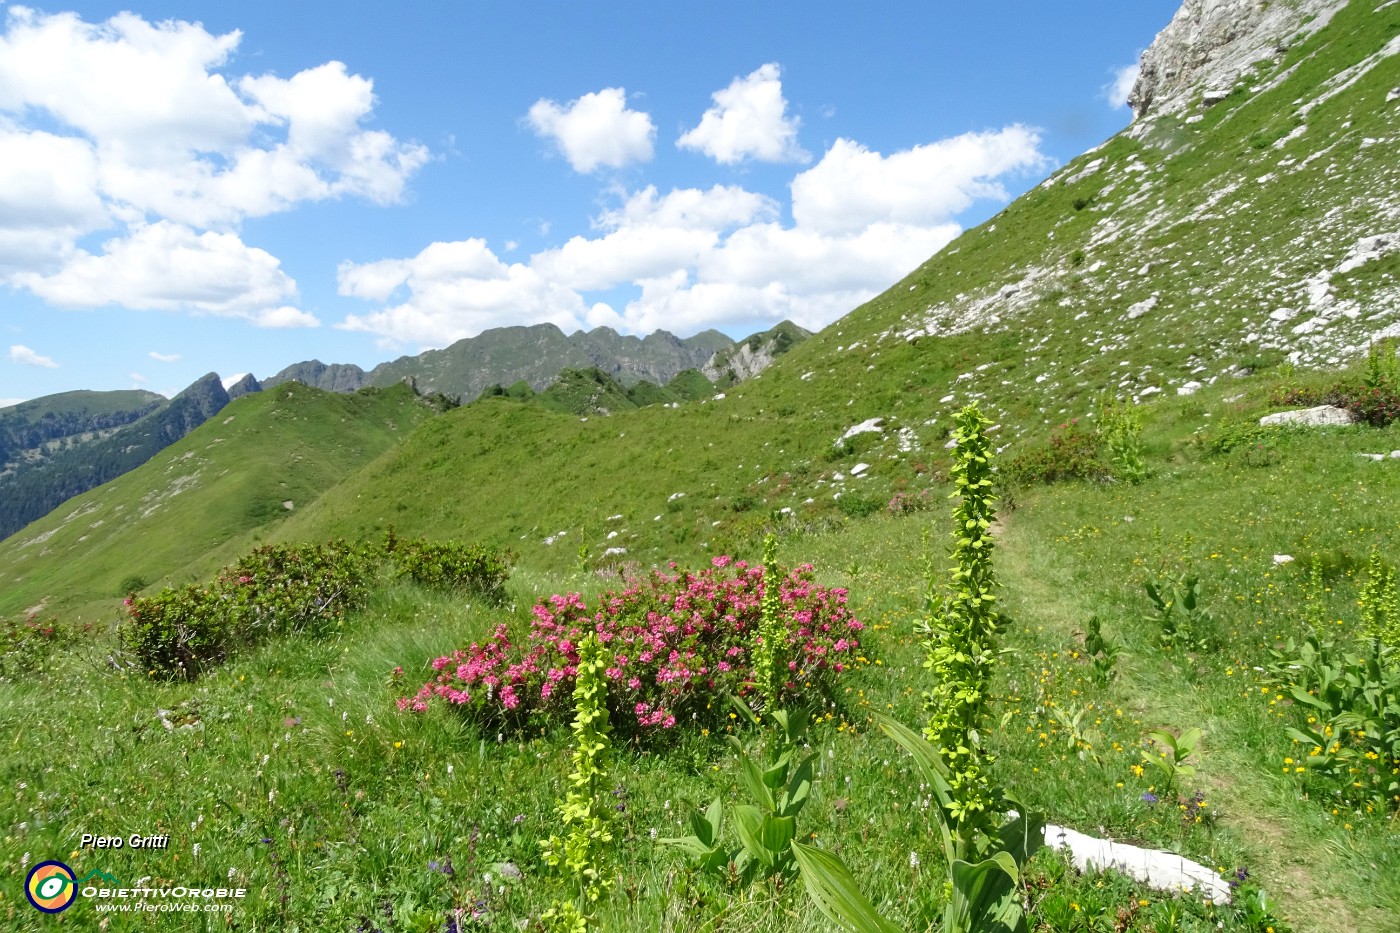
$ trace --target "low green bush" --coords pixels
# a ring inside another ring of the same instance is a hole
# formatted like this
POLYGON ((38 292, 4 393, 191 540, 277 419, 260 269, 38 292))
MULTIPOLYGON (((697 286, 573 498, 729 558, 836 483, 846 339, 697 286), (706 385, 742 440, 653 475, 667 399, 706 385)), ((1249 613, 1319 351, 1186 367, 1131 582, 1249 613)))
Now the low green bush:
POLYGON ((854 518, 864 517, 873 514, 886 508, 886 503, 879 498, 854 492, 844 492, 836 502, 838 509, 847 516, 854 518))
POLYGON ((1008 481, 1021 484, 1050 483, 1072 479, 1101 480, 1108 478, 1112 472, 1104 457, 1103 443, 1098 432, 1086 429, 1080 425, 1077 418, 1056 427, 1046 442, 1025 449, 1012 457, 1001 470, 1002 476, 1008 481))
MULTIPOLYGON (((42 670, 56 648, 72 639, 76 634, 75 630, 53 618, 42 620, 31 613, 22 621, 0 617, 0 682, 13 680, 22 675, 35 673, 42 670)), ((91 625, 84 625, 83 629, 90 630, 91 625)))
POLYGON ((323 545, 270 545, 257 548, 218 575, 214 588, 220 597, 228 636, 242 645, 256 644, 273 635, 290 634, 324 635, 342 624, 347 613, 361 607, 368 596, 377 568, 376 556, 368 546, 333 541, 323 545))
POLYGON ((1387 380, 1368 386, 1368 379, 1363 377, 1348 377, 1326 385, 1294 388, 1281 388, 1272 395, 1271 402, 1276 406, 1303 407, 1330 405, 1347 410, 1359 422, 1376 427, 1384 427, 1400 419, 1400 386, 1387 380))
POLYGON ((153 676, 190 679, 225 660, 232 652, 282 635, 326 636, 342 627, 348 614, 363 606, 386 563, 400 576, 430 587, 471 590, 498 599, 510 570, 510 555, 479 546, 453 542, 399 541, 390 533, 380 547, 334 540, 323 545, 270 545, 257 548, 220 572, 210 585, 163 589, 152 596, 128 596, 117 639, 133 663, 153 676))
POLYGON ((126 615, 119 628, 119 643, 132 660, 152 676, 191 679, 207 668, 223 661, 228 651, 226 617, 218 594, 206 587, 191 584, 181 588, 165 588, 150 597, 128 597, 125 601, 126 615))
POLYGON ((431 541, 420 539, 413 541, 395 541, 388 553, 397 575, 424 586, 473 592, 498 601, 510 572, 512 555, 479 545, 452 541, 431 541))

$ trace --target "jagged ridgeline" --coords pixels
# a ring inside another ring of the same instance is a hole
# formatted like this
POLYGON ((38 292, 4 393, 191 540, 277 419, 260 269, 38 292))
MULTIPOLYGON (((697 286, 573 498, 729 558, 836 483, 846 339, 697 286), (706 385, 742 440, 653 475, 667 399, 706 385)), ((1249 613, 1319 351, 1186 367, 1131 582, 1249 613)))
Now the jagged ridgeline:
POLYGON ((118 596, 129 582, 181 584, 202 579, 249 548, 278 523, 363 466, 437 412, 404 385, 340 396, 296 384, 237 398, 191 433, 160 451, 149 462, 104 485, 77 497, 0 544, 0 615, 14 614, 43 602, 50 611, 83 606, 118 596))
POLYGON ((683 340, 661 330, 641 338, 620 334, 607 327, 566 335, 554 324, 489 329, 476 337, 462 339, 446 348, 384 363, 367 372, 357 366, 344 364, 327 365, 315 360, 293 365, 262 381, 268 387, 290 379, 332 391, 351 391, 366 386, 387 386, 410 378, 423 393, 441 393, 465 402, 474 400, 493 385, 508 386, 523 380, 535 393, 547 389, 563 371, 597 369, 627 388, 643 380, 662 386, 684 370, 704 367, 718 353, 736 346, 731 338, 711 329, 683 340))

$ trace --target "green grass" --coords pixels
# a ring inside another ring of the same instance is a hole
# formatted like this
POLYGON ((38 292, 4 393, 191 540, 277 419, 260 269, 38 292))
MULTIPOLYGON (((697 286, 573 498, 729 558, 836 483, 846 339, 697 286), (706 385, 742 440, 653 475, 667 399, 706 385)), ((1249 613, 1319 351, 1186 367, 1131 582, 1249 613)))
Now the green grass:
MULTIPOLYGON (((1328 618, 1352 619, 1355 583, 1344 568, 1360 566, 1372 546, 1400 552, 1400 524, 1374 507, 1400 494, 1400 474, 1354 453, 1400 446, 1400 429, 1355 429, 1288 437, 1272 470, 1253 470, 1228 456, 1207 458, 1189 440, 1222 406, 1194 397, 1148 421, 1155 476, 1141 486, 1070 484, 1019 490, 996 553, 1010 625, 991 735, 998 779, 1057 823, 1174 850, 1228 872, 1245 865, 1294 929, 1389 930, 1400 913, 1399 849, 1393 827, 1381 815, 1335 814, 1279 769, 1290 748, 1278 702, 1254 671, 1280 639, 1299 632, 1300 564, 1316 552, 1337 566, 1328 618), (1214 654, 1164 653, 1158 647, 1141 582, 1160 571, 1188 567, 1198 570, 1223 646, 1214 654), (1147 728, 1184 729, 1204 728, 1199 773, 1179 789, 1205 792, 1211 819, 1186 826, 1169 803, 1149 807, 1140 796, 1161 779, 1134 774, 1147 728), (1125 648, 1111 684, 1095 683, 1074 634, 1093 613, 1125 648), (1078 745, 1054 711, 1084 712, 1078 745), (1274 553, 1293 553, 1295 564, 1274 566, 1274 553)), ((416 717, 397 713, 393 700, 416 689, 429 659, 484 635, 504 616, 523 622, 532 599, 549 592, 603 588, 599 577, 534 566, 513 576, 507 608, 494 609, 401 586, 385 589, 342 636, 327 641, 287 640, 242 657, 194 685, 156 684, 92 667, 99 645, 80 646, 40 679, 2 685, 0 772, 17 793, 6 801, 5 872, 17 878, 20 858, 61 857, 117 875, 234 879, 251 889, 237 916, 241 929, 354 929, 365 917, 384 930, 410 929, 407 917, 485 900, 499 930, 542 911, 558 893, 538 861, 538 841, 553 830, 553 806, 567 770, 567 732, 560 727, 525 736, 484 733, 443 709, 416 717), (74 852, 76 833, 171 832, 169 853, 74 852), (37 737, 65 754, 36 769, 28 748, 37 737), (189 731, 164 729, 158 710, 174 723, 199 723, 189 731), (427 869, 451 856, 453 877, 427 869), (500 881, 507 861, 524 877, 500 881)), ((922 610, 924 534, 940 549, 947 530, 943 510, 903 517, 873 516, 831 532, 793 533, 782 538, 781 561, 812 561, 824 582, 849 587, 856 614, 875 627, 867 660, 813 739, 823 759, 817 793, 800 828, 843 856, 882 912, 918 930, 939 900, 937 851, 911 766, 869 723, 876 708, 919 722, 920 652, 911 626, 922 610)), ((683 734, 665 747, 621 747, 617 754, 619 884, 600 914, 604 929, 801 930, 826 927, 800 892, 756 888, 731 899, 686 877, 677 855, 652 843, 651 835, 681 834, 684 815, 716 795, 739 794, 732 754, 717 737, 683 734)), ((1174 907, 1168 896, 1068 871, 1047 854, 1034 870, 1044 917, 1074 902, 1113 909, 1142 900, 1141 925, 1174 907)), ((8 915, 21 929, 39 926, 22 902, 8 915)))
POLYGON ((46 611, 106 623, 119 599, 122 580, 136 574, 158 585, 199 580, 240 554, 297 509, 305 508, 323 491, 375 457, 434 414, 405 387, 340 396, 295 384, 238 398, 207 423, 136 470, 74 499, 0 544, 0 613, 16 614, 39 604, 46 611))

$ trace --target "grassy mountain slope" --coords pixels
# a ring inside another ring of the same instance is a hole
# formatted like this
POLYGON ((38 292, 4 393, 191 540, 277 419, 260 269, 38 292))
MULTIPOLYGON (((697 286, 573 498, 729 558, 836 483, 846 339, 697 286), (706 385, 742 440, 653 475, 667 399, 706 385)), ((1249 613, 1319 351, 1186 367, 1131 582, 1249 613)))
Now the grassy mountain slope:
POLYGON ((291 514, 284 502, 300 508, 402 438, 433 414, 406 386, 339 396, 296 384, 236 399, 217 416, 140 467, 73 500, 0 544, 0 614, 14 613, 43 602, 50 609, 73 610, 116 597, 123 582, 134 575, 152 583, 197 580, 247 547, 252 539, 291 514))
POLYGON ((135 420, 165 401, 159 394, 142 390, 123 390, 104 392, 77 390, 38 398, 0 409, 0 468, 10 469, 26 454, 37 456, 68 439, 83 440, 94 434, 105 432, 135 420))
POLYGON ((586 529, 595 554, 609 544, 606 516, 624 513, 628 540, 643 559, 744 535, 754 511, 790 508, 789 521, 820 524, 841 506, 836 493, 877 498, 939 463, 950 414, 976 399, 1001 422, 1005 445, 1047 432, 1047 425, 1087 412, 1104 389, 1147 401, 1281 364, 1328 366, 1357 355, 1373 336, 1400 331, 1400 287, 1393 268, 1400 237, 1377 237, 1400 228, 1400 165, 1392 157, 1400 138, 1400 104, 1386 98, 1400 81, 1400 6, 1357 0, 1193 122, 1166 115, 1075 160, 985 225, 969 231, 890 290, 782 356, 772 368, 718 400, 682 408, 619 413, 601 421, 484 405, 455 411, 281 530, 310 537, 398 521, 405 532, 438 534, 465 525, 545 559, 543 540, 566 529, 586 529), (846 458, 832 450, 848 428, 879 417, 882 430, 852 437, 846 458), (873 464, 857 481, 848 472, 861 459, 873 464))
POLYGON ((27 464, 0 480, 0 537, 8 536, 79 494, 115 478, 144 463, 219 412, 230 400, 216 373, 206 374, 168 401, 163 401, 138 419, 73 446, 66 445, 44 458, 27 464))
POLYGON ((1372 336, 1396 330, 1400 309, 1394 266, 1400 226, 1400 168, 1390 156, 1400 135, 1400 109, 1391 92, 1400 82, 1400 5, 1354 0, 1317 31, 1263 65, 1222 100, 1191 113, 1150 114, 1128 131, 1071 163, 989 222, 967 233, 881 296, 782 355, 771 368, 715 400, 587 418, 489 399, 450 413, 276 528, 277 536, 314 538, 334 533, 371 533, 392 523, 404 534, 459 535, 461 529, 518 549, 527 560, 559 562, 559 532, 570 532, 568 553, 626 548, 628 557, 647 561, 749 539, 773 511, 793 527, 814 528, 877 508, 890 493, 941 467, 950 413, 974 398, 998 419, 1003 447, 1044 435, 1052 423, 1087 412, 1105 388, 1148 402, 1291 360, 1321 367, 1355 354, 1372 336))

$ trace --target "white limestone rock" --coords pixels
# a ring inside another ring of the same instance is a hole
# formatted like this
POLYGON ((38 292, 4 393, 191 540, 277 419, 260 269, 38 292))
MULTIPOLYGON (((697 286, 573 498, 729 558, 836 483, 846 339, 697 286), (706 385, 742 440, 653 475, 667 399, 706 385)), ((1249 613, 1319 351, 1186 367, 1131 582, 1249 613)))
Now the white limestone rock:
POLYGON ((1324 405, 1306 409, 1298 409, 1271 414, 1262 417, 1259 422, 1261 426, 1293 424, 1316 426, 1333 425, 1348 425, 1354 423, 1352 415, 1346 410, 1331 405, 1324 405))

